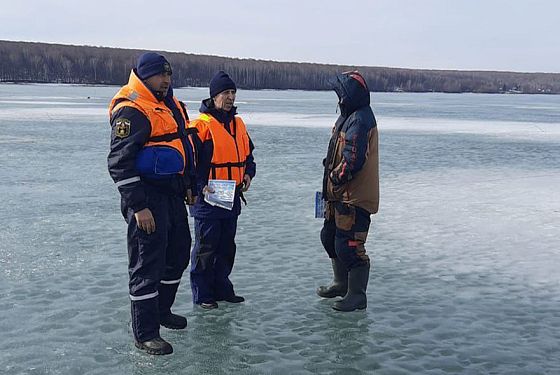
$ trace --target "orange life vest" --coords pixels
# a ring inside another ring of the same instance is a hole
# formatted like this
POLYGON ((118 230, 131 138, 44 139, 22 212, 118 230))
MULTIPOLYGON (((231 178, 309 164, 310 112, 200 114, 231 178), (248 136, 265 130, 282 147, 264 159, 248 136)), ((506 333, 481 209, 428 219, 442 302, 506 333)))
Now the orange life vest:
MULTIPOLYGON (((183 169, 174 172, 183 174, 187 162, 184 148, 178 132, 178 126, 173 116, 173 112, 164 104, 156 99, 153 94, 136 75, 134 71, 131 71, 128 84, 122 87, 112 100, 109 107, 109 113, 110 117, 121 108, 127 106, 135 108, 144 114, 151 124, 151 132, 149 140, 143 147, 170 147, 178 152, 182 160, 183 169)), ((181 104, 177 98, 172 97, 183 118, 186 129, 188 126, 189 122, 181 104)))
POLYGON ((242 184, 245 173, 245 165, 247 157, 250 153, 249 138, 246 127, 243 121, 240 117, 235 116, 230 124, 231 134, 225 129, 223 124, 210 115, 204 113, 199 116, 199 118, 191 122, 190 127, 196 127, 201 141, 212 139, 213 143, 213 153, 211 162, 209 179, 228 180, 235 180, 238 187, 242 184))

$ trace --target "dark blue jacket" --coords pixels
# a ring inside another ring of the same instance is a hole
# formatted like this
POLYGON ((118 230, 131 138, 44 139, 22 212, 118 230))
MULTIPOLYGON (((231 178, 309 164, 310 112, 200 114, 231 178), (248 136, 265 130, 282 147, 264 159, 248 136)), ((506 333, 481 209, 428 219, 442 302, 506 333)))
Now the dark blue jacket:
MULTIPOLYGON (((240 192, 236 192, 234 200, 234 206, 232 211, 210 205, 205 202, 202 190, 208 183, 211 162, 214 148, 213 141, 209 140, 202 142, 196 134, 193 138, 197 152, 196 181, 198 197, 195 204, 190 208, 191 215, 197 218, 207 218, 220 219, 234 217, 240 214, 241 210, 241 205, 240 192)), ((199 112, 211 115, 217 120, 224 125, 225 129, 231 134, 230 126, 234 117, 237 113, 237 108, 233 107, 229 112, 222 111, 215 108, 211 99, 207 99, 202 101, 199 112)), ((253 155, 254 145, 250 137, 249 138, 250 153, 246 161, 246 173, 253 179, 256 173, 256 166, 253 155)))
MULTIPOLYGON (((109 172, 114 181, 123 181, 132 177, 139 176, 136 166, 136 159, 138 154, 149 140, 151 132, 151 126, 146 116, 137 109, 125 106, 113 114, 110 119, 112 128, 110 150, 108 157, 108 166, 109 172), (130 134, 123 138, 115 136, 115 119, 124 119, 130 120, 130 134)), ((167 107, 172 110, 174 117, 182 136, 187 162, 184 175, 174 175, 164 179, 149 179, 141 176, 141 180, 136 182, 123 185, 118 187, 124 206, 132 208, 135 213, 147 207, 146 200, 146 189, 153 189, 166 194, 185 197, 187 189, 196 192, 195 183, 194 152, 184 129, 185 125, 180 111, 184 112, 186 118, 189 119, 185 107, 177 108, 173 100, 173 90, 170 88, 164 102, 167 107)))

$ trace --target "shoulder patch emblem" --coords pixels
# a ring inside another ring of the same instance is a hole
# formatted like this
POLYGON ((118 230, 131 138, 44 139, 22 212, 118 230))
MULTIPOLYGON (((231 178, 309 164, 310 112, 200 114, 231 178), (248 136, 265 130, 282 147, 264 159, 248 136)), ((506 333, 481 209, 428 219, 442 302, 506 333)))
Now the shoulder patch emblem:
POLYGON ((115 135, 120 138, 124 138, 130 135, 130 126, 131 125, 130 120, 129 120, 125 118, 119 118, 115 120, 115 135))

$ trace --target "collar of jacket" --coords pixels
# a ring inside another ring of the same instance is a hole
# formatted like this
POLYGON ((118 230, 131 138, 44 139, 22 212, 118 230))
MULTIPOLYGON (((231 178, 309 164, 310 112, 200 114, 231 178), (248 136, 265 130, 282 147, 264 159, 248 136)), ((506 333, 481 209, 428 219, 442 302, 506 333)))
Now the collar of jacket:
POLYGON ((129 80, 127 85, 141 98, 148 101, 156 103, 160 103, 154 94, 138 77, 134 69, 130 72, 129 80))
POLYGON ((200 113, 204 113, 212 115, 216 120, 225 125, 229 125, 233 118, 237 113, 237 107, 234 106, 230 111, 226 112, 215 108, 212 99, 208 97, 208 99, 203 100, 199 109, 200 113))

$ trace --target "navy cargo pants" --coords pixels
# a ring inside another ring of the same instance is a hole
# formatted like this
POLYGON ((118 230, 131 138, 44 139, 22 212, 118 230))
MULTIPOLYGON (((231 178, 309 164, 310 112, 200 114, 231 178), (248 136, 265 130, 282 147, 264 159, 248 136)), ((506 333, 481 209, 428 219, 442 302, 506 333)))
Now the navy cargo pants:
POLYGON ((197 304, 213 302, 223 300, 234 295, 234 289, 229 277, 233 268, 236 251, 235 237, 238 217, 221 219, 195 218, 195 243, 191 256, 191 269, 190 274, 193 302, 197 304))
POLYGON ((321 231, 321 241, 330 258, 338 258, 348 270, 368 264, 370 261, 365 249, 364 245, 366 241, 371 220, 369 212, 361 208, 339 202, 326 202, 326 207, 324 225, 321 231))
POLYGON ((146 189, 147 202, 155 221, 156 231, 148 234, 137 226, 134 213, 130 208, 123 206, 122 212, 128 225, 129 293, 131 301, 132 326, 135 338, 139 343, 159 337, 160 317, 169 314, 183 273, 188 265, 190 252, 191 240, 185 204, 180 196, 163 194, 152 189, 146 189))

